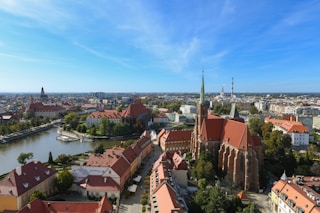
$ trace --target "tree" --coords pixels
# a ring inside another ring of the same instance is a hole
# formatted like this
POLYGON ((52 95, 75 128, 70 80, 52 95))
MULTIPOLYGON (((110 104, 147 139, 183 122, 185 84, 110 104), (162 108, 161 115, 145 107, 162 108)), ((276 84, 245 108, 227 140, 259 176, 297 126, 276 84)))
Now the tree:
POLYGON ((38 198, 42 200, 45 200, 46 199, 46 195, 44 193, 37 190, 38 191, 34 191, 30 196, 29 201, 30 202, 35 199, 38 198))
POLYGON ((105 151, 103 144, 100 144, 95 148, 94 153, 101 154, 103 154, 105 151))
POLYGON ((130 127, 128 123, 124 122, 125 123, 119 123, 115 124, 114 129, 114 134, 117 135, 125 135, 129 133, 130 129, 130 127))
POLYGON ((62 170, 58 175, 56 179, 56 185, 57 189, 61 192, 64 192, 68 190, 71 186, 74 180, 74 178, 72 174, 67 170, 62 170))
POLYGON ((204 190, 206 188, 207 182, 206 184, 206 179, 204 178, 200 179, 198 181, 198 186, 200 190, 204 190))
POLYGON ((30 153, 24 153, 22 152, 18 157, 17 159, 20 164, 26 164, 27 160, 29 160, 33 158, 33 153, 29 152, 30 153))
POLYGON ((108 122, 108 118, 101 118, 100 121, 99 129, 101 133, 101 135, 106 135, 107 133, 108 125, 107 127, 108 122))
POLYGON ((197 204, 200 205, 201 209, 206 213, 219 213, 225 211, 228 206, 228 202, 230 202, 227 198, 225 194, 221 189, 220 187, 216 186, 215 186, 207 190, 198 190, 196 194, 194 199, 197 204))
POLYGON ((268 123, 263 123, 261 127, 262 137, 262 138, 266 140, 267 138, 268 140, 270 136, 270 132, 271 133, 273 128, 273 124, 270 122, 266 122, 268 123))
POLYGON ((138 118, 137 117, 136 122, 134 126, 135 131, 140 134, 146 129, 146 125, 144 120, 140 118, 138 118))
POLYGON ((310 167, 310 171, 314 174, 312 175, 319 176, 320 174, 320 165, 317 163, 313 165, 310 167))
POLYGON ((64 119, 67 125, 68 124, 72 129, 76 129, 79 123, 80 118, 73 112, 72 112, 68 114, 64 117, 64 119))
POLYGON ((254 118, 250 118, 248 123, 248 127, 251 135, 262 135, 261 126, 262 128, 263 123, 260 119, 259 117, 252 117, 254 118))
POLYGON ((249 113, 252 114, 258 114, 259 111, 258 110, 256 106, 252 105, 249 107, 249 113))
POLYGON ((49 164, 53 164, 54 163, 51 151, 49 153, 48 162, 49 164))
POLYGON ((57 158, 56 161, 57 163, 66 164, 72 160, 72 157, 69 155, 64 154, 60 154, 57 158))

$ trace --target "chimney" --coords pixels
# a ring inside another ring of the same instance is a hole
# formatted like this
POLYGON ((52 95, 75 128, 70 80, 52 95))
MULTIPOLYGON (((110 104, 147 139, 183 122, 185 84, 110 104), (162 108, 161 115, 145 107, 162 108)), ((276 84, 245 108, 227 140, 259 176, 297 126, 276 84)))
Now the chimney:
POLYGON ((19 177, 22 173, 22 168, 20 167, 16 167, 16 172, 19 177))

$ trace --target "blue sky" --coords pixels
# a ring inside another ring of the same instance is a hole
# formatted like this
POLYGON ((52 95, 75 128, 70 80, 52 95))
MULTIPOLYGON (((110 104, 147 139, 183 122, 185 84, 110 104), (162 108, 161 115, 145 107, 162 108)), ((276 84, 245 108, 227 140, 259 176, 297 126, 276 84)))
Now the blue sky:
POLYGON ((40 92, 42 85, 46 92, 200 92, 202 68, 204 71, 206 92, 220 92, 223 85, 225 92, 231 92, 231 79, 234 78, 234 92, 320 92, 319 82, 320 78, 320 1, 298 0, 228 0, 224 1, 176 0, 126 0, 81 0, 2 0, 0 6, 0 92, 40 92))

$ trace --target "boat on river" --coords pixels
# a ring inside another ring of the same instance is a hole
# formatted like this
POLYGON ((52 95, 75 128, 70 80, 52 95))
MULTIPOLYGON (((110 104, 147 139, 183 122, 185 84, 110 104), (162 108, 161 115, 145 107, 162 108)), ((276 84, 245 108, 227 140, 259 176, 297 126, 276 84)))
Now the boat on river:
POLYGON ((70 142, 80 140, 76 138, 71 138, 63 135, 59 135, 55 138, 58 140, 64 142, 70 142))

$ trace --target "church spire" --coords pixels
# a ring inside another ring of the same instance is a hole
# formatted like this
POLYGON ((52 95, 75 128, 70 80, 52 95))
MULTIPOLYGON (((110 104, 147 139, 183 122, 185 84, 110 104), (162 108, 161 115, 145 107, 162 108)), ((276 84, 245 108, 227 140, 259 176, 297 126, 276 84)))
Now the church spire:
POLYGON ((199 103, 203 105, 204 103, 205 105, 205 97, 204 82, 204 73, 203 75, 204 72, 202 68, 202 83, 200 95, 200 102, 199 103))

